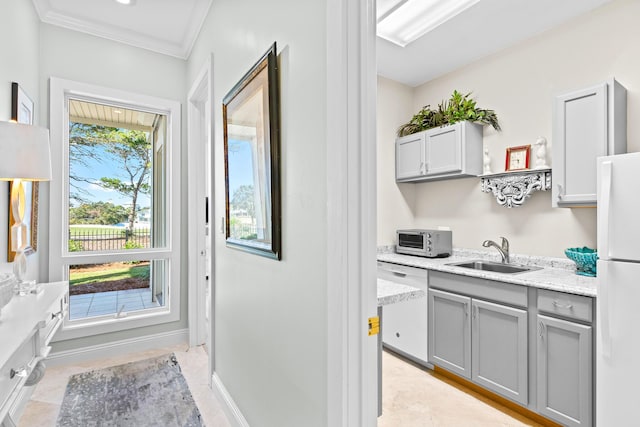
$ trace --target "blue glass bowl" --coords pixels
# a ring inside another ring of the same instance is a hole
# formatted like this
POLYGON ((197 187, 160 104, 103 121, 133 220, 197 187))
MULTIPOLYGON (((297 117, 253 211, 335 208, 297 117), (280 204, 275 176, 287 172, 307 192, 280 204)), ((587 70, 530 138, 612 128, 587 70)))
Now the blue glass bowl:
POLYGON ((580 248, 571 248, 565 249, 565 255, 570 259, 576 263, 576 274, 585 276, 594 277, 596 276, 596 262, 598 258, 597 251, 586 247, 580 248))

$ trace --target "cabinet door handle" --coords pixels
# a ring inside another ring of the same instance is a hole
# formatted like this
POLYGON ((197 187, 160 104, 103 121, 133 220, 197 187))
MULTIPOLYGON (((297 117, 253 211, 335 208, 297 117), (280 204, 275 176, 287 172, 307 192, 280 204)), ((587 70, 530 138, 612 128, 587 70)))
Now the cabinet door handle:
POLYGON ((468 303, 464 303, 464 313, 466 317, 467 315, 467 318, 469 314, 468 309, 468 303))
POLYGON ((562 304, 555 300, 552 303, 554 307, 562 309, 571 309, 573 308, 573 304, 570 303, 570 302, 565 305, 566 304, 562 304))
POLYGON ((538 329, 540 338, 541 338, 543 341, 546 330, 546 328, 543 322, 541 320, 538 325, 538 329))
POLYGON ((562 199, 564 195, 563 186, 560 184, 557 185, 558 191, 558 199, 562 199))
POLYGON ((392 270, 391 272, 396 276, 402 277, 406 277, 407 274, 403 272, 392 270))
POLYGON ((424 172, 425 174, 428 173, 429 167, 429 163, 427 162, 425 162, 425 170, 424 172))
POLYGON ((479 307, 477 305, 473 305, 475 306, 472 306, 472 315, 473 319, 477 319, 479 315, 479 307))

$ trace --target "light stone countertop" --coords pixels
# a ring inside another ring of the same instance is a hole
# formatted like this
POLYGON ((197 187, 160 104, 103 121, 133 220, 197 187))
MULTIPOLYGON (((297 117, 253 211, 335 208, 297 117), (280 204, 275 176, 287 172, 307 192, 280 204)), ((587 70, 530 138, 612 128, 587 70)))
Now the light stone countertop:
POLYGON ((386 305, 427 296, 424 290, 410 286, 382 279, 377 279, 377 294, 378 306, 386 305))
POLYGON ((481 259, 499 262, 499 256, 496 251, 495 257, 491 252, 463 249, 455 249, 452 256, 445 258, 427 258, 393 253, 386 247, 378 252, 377 259, 381 261, 408 266, 498 281, 520 285, 563 292, 592 297, 597 297, 597 278, 581 276, 575 273, 575 266, 573 262, 567 259, 519 255, 512 255, 511 264, 532 265, 543 269, 514 274, 508 274, 477 270, 448 265, 447 264, 481 259))

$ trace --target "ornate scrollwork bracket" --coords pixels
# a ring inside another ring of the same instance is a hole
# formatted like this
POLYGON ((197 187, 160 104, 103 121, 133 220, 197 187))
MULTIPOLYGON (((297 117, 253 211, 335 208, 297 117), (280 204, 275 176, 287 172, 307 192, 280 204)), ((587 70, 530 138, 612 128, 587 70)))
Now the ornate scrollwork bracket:
POLYGON ((487 193, 492 192, 498 204, 509 208, 521 206, 528 197, 535 191, 547 191, 551 189, 551 169, 535 169, 531 170, 485 175, 481 176, 481 187, 482 191, 487 193))

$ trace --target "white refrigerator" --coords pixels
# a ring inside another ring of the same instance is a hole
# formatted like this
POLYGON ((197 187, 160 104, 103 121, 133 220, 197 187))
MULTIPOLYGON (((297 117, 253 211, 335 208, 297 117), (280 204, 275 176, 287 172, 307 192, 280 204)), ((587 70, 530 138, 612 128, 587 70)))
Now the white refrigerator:
POLYGON ((640 426, 640 231, 640 152, 598 158, 597 230, 598 252, 597 276, 598 280, 597 300, 596 375, 596 425, 600 427, 619 426, 640 426))

